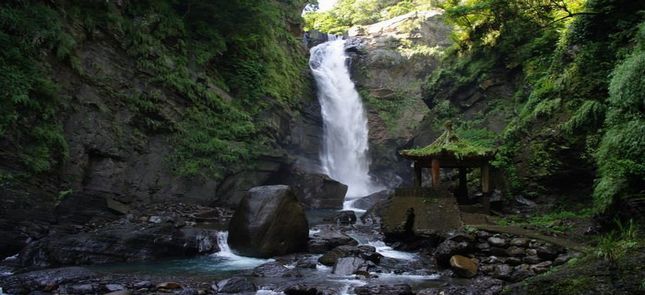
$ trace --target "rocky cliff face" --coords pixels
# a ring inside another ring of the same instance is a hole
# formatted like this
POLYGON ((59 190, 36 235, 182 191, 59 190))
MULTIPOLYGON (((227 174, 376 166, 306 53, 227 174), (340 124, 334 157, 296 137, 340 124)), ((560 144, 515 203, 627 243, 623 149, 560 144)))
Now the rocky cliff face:
POLYGON ((396 151, 406 145, 414 135, 417 127, 429 111, 422 98, 421 84, 427 76, 439 66, 439 61, 442 51, 450 45, 450 27, 444 23, 441 10, 415 12, 399 16, 392 19, 367 26, 354 27, 350 30, 347 50, 351 53, 352 61, 351 66, 352 76, 368 108, 371 153, 372 159, 371 171, 383 182, 392 186, 411 180, 409 163, 399 157, 396 151))
MULTIPOLYGON (((187 167, 177 151, 183 136, 197 136, 202 143, 189 152, 196 156, 218 145, 225 151, 238 148, 247 138, 225 135, 223 143, 215 142, 223 138, 210 138, 209 134, 219 134, 219 129, 235 130, 246 127, 226 120, 235 109, 226 109, 227 105, 242 106, 249 105, 243 88, 235 87, 247 73, 238 68, 227 69, 229 60, 219 61, 215 58, 208 65, 196 61, 201 57, 183 47, 184 42, 198 42, 185 35, 190 24, 164 23, 162 13, 177 14, 164 6, 142 6, 126 1, 116 3, 95 1, 83 6, 63 2, 59 4, 35 3, 33 7, 9 6, 0 8, 19 11, 38 8, 52 13, 52 17, 73 40, 71 53, 67 59, 57 60, 53 51, 43 47, 40 52, 46 57, 37 61, 44 68, 50 69, 46 78, 58 85, 56 94, 66 104, 56 116, 56 124, 60 124, 67 152, 59 165, 41 173, 32 173, 19 161, 11 133, 0 136, 0 193, 3 201, 0 207, 0 235, 12 238, 0 243, 0 256, 15 254, 26 242, 46 235, 50 224, 64 222, 53 211, 69 195, 98 197, 100 204, 109 199, 133 208, 142 204, 162 202, 182 202, 236 206, 243 192, 254 186, 270 183, 291 175, 293 166, 299 176, 306 167, 316 166, 322 126, 319 109, 306 64, 306 48, 297 39, 303 34, 299 16, 304 3, 300 1, 265 1, 260 4, 280 12, 279 19, 269 19, 284 27, 284 39, 293 38, 293 42, 273 41, 270 45, 294 56, 292 73, 298 73, 299 84, 294 82, 290 97, 264 96, 258 110, 246 110, 262 137, 253 140, 266 142, 261 151, 247 151, 254 156, 241 159, 220 159, 218 152, 212 153, 212 163, 202 161, 197 173, 185 173, 176 167, 187 167), (66 10, 96 13, 99 25, 91 27, 76 15, 61 16, 66 10), (227 162, 240 165, 218 175, 203 172, 203 166, 225 166, 227 162), (183 127, 194 122, 204 123, 191 129, 202 133, 184 134, 183 127), (120 23, 101 23, 103 17, 111 17, 120 23), (109 6, 105 11, 97 11, 102 5, 109 6)), ((222 54, 223 49, 203 41, 213 55, 222 54)), ((235 4, 220 4, 228 9, 238 9, 235 4)), ((184 6, 170 7, 182 13, 184 6)), ((258 52, 245 52, 250 56, 265 54, 258 52)), ((184 17, 196 10, 188 8, 184 17)))

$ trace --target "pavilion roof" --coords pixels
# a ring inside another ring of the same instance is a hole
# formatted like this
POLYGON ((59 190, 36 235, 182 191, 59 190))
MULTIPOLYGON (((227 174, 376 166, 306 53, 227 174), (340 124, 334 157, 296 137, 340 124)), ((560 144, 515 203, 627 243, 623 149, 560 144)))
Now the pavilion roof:
POLYGON ((412 160, 437 159, 447 159, 465 161, 471 161, 488 160, 492 159, 495 153, 494 149, 488 148, 459 138, 452 129, 452 124, 448 121, 445 126, 446 130, 432 143, 425 147, 413 149, 402 150, 399 155, 412 160))

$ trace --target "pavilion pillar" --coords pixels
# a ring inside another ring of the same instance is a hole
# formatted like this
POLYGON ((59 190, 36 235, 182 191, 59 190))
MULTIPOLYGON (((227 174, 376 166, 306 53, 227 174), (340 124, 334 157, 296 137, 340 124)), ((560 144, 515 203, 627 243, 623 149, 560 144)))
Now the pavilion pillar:
POLYGON ((467 171, 465 167, 461 167, 460 169, 459 167, 459 185, 456 193, 459 203, 465 203, 468 199, 467 177, 467 171))
POLYGON ((485 212, 489 212, 490 208, 490 198, 492 191, 492 186, 491 169, 488 162, 481 167, 481 187, 483 195, 483 199, 482 201, 485 212))
POLYGON ((432 167, 432 186, 434 187, 439 186, 440 182, 440 163, 438 159, 432 159, 431 165, 432 167))
POLYGON ((420 188, 422 185, 422 168, 421 164, 417 161, 415 161, 413 165, 414 167, 415 182, 414 182, 416 187, 420 188))

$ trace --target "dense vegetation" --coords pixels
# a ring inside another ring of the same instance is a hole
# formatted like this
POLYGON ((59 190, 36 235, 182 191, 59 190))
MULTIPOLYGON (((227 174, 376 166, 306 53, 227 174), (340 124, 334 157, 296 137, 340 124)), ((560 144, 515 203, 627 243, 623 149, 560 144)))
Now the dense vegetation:
POLYGON ((322 12, 312 11, 304 14, 306 25, 305 30, 318 30, 324 32, 335 34, 340 34, 347 31, 352 26, 372 24, 379 21, 390 19, 394 17, 415 11, 428 10, 436 7, 443 0, 340 0, 331 10, 322 12))
MULTIPOLYGON (((535 165, 524 168, 542 172, 547 176, 569 165, 597 168, 599 173, 594 192, 594 205, 597 211, 606 211, 616 200, 643 197, 642 187, 637 184, 645 175, 641 162, 645 154, 644 144, 642 87, 644 80, 641 51, 643 4, 632 1, 613 1, 591 0, 586 2, 578 1, 470 1, 464 5, 446 3, 448 18, 457 28, 455 35, 456 47, 447 58, 449 64, 431 76, 426 87, 427 97, 448 97, 465 85, 485 81, 495 70, 503 69, 521 74, 523 86, 515 94, 514 108, 518 116, 510 122, 501 138, 502 142, 499 164, 512 173, 515 168, 512 163, 530 151, 527 161, 535 165), (576 155, 574 159, 561 159, 563 153, 576 155), (567 153, 567 149, 574 149, 576 153, 567 153)), ((516 188, 525 187, 527 179, 515 179, 516 188)))
POLYGON ((306 60, 298 40, 299 28, 293 29, 289 24, 300 24, 299 12, 305 1, 298 0, 282 1, 196 1, 148 0, 139 1, 4 1, 0 8, 0 115, 1 157, 36 173, 50 171, 61 164, 66 155, 66 145, 62 124, 73 99, 56 84, 56 67, 71 67, 80 78, 94 85, 106 85, 102 78, 85 73, 78 57, 83 45, 89 42, 115 42, 136 64, 136 70, 150 75, 154 91, 135 89, 108 89, 108 94, 138 114, 134 123, 145 134, 169 134, 176 151, 171 160, 179 174, 204 173, 217 176, 243 164, 259 152, 270 149, 275 139, 258 118, 263 111, 276 108, 291 109, 309 86, 305 78, 306 60), (182 118, 172 118, 163 112, 164 105, 160 102, 169 92, 180 97, 185 108, 182 118))
POLYGON ((342 33, 352 26, 369 24, 413 11, 439 7, 445 9, 447 21, 454 26, 453 40, 456 44, 445 53, 443 66, 429 76, 424 86, 425 99, 432 108, 436 129, 440 130, 443 120, 459 117, 460 110, 453 100, 468 89, 505 81, 515 89, 512 99, 491 98, 489 114, 507 114, 510 121, 502 134, 496 134, 481 128, 487 114, 456 121, 456 130, 464 138, 486 145, 497 145, 499 151, 495 164, 506 172, 512 191, 529 195, 560 192, 566 195, 567 186, 577 194, 593 195, 593 206, 596 212, 605 212, 621 204, 643 202, 644 193, 640 184, 645 177, 645 168, 642 163, 645 153, 643 90, 645 79, 643 66, 644 4, 640 1, 598 0, 524 0, 412 1, 341 0, 333 10, 305 14, 308 28, 334 33, 342 33), (593 190, 579 191, 576 187, 590 187, 593 180, 593 190))

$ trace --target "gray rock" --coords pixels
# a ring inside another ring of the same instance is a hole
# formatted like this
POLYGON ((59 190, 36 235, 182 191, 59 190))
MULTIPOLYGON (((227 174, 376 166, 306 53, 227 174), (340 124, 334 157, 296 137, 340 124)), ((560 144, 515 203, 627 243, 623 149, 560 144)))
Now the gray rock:
POLYGON ((305 172, 299 169, 294 168, 289 176, 283 181, 292 187, 296 195, 304 208, 309 209, 342 209, 345 196, 347 190, 347 186, 323 174, 305 172))
POLYGON ((545 272, 548 271, 553 263, 550 261, 546 261, 533 265, 530 266, 531 271, 532 271, 537 274, 540 274, 545 272))
POLYGON ((350 275, 355 273, 362 265, 366 263, 364 259, 357 257, 343 257, 338 259, 333 268, 332 273, 338 275, 350 275))
POLYGON ((83 284, 79 285, 73 285, 67 288, 70 293, 77 294, 88 294, 95 293, 96 289, 94 285, 92 284, 83 284))
POLYGON ((288 268, 277 262, 270 262, 261 265, 253 269, 253 276, 260 277, 295 277, 302 276, 295 271, 288 268))
POLYGON ((510 242, 510 243, 512 246, 523 247, 527 247, 529 243, 529 239, 525 238, 513 238, 510 242))
POLYGON ((308 243, 308 249, 309 253, 322 254, 335 248, 342 245, 346 245, 355 246, 359 243, 354 239, 329 225, 323 225, 313 228, 320 231, 311 236, 308 243))
POLYGON ((336 224, 343 225, 351 225, 356 223, 357 219, 355 212, 350 210, 345 210, 347 211, 341 211, 336 214, 333 219, 336 224))
POLYGON ((339 246, 329 251, 319 258, 319 262, 324 265, 331 266, 335 265, 337 261, 341 258, 348 257, 359 257, 366 261, 370 261, 374 263, 378 264, 382 256, 381 254, 377 253, 375 247, 364 245, 359 246, 339 246))
POLYGON ((562 254, 557 257, 553 262, 554 265, 556 266, 564 264, 572 258, 573 258, 573 255, 566 253, 567 254, 562 254))
POLYGON ((522 264, 522 259, 521 259, 517 257, 510 257, 505 260, 506 263, 512 266, 516 266, 522 264))
POLYGON ((294 193, 288 186, 282 185, 253 187, 240 203, 230 222, 228 241, 231 248, 242 255, 265 258, 287 254, 306 250, 307 246, 309 230, 308 223, 305 214, 294 193))
POLYGON ((556 258, 560 252, 561 248, 552 244, 548 243, 543 245, 536 248, 538 257, 539 257, 544 260, 552 260, 556 258))
POLYGON ((470 244, 465 241, 459 242, 449 239, 448 239, 443 242, 434 250, 433 255, 436 259, 439 264, 445 267, 448 267, 450 258, 455 255, 464 255, 468 253, 471 249, 470 244))
POLYGON ((535 273, 531 270, 529 265, 525 264, 524 264, 514 267, 514 268, 510 278, 510 281, 514 282, 518 282, 523 280, 531 276, 535 275, 535 273))
POLYGON ((1 282, 4 289, 8 294, 19 293, 23 293, 24 290, 31 291, 42 290, 69 283, 79 282, 79 281, 96 278, 97 274, 94 272, 82 267, 66 267, 62 268, 58 268, 41 270, 28 272, 8 277, 1 282))
POLYGON ((534 256, 530 255, 532 256, 527 256, 523 258, 522 259, 523 262, 529 264, 534 264, 538 263, 542 261, 538 256, 534 256))
POLYGON ((510 246, 506 251, 508 255, 508 256, 515 257, 521 257, 526 256, 526 253, 524 248, 519 247, 515 246, 510 246))
POLYGON ((504 264, 499 264, 501 265, 496 265, 494 266, 492 272, 489 274, 493 277, 498 279, 507 280, 509 279, 513 270, 513 269, 510 265, 504 264))
POLYGON ((253 292, 257 291, 257 287, 247 278, 241 277, 235 277, 221 281, 217 283, 218 293, 234 293, 253 292))
POLYGON ((505 239, 498 237, 494 237, 496 236, 488 238, 487 242, 492 246, 495 247, 502 247, 502 248, 507 246, 507 242, 505 239))
POLYGON ((133 284, 133 287, 137 289, 146 288, 150 288, 154 286, 154 284, 152 282, 148 281, 141 281, 133 284))
POLYGON ((32 266, 49 267, 62 265, 93 264, 148 260, 172 257, 186 257, 218 251, 217 240, 217 232, 213 230, 189 228, 187 227, 179 229, 168 223, 150 224, 146 227, 131 223, 114 223, 92 232, 84 232, 63 236, 53 235, 30 244, 21 252, 20 261, 23 266, 32 266))
POLYGON ((390 285, 370 285, 355 287, 354 290, 355 294, 360 295, 382 294, 387 295, 410 295, 414 294, 410 285, 404 284, 394 284, 390 285))
POLYGON ((123 285, 117 284, 106 284, 105 286, 106 290, 108 290, 110 292, 125 290, 126 289, 123 285))

